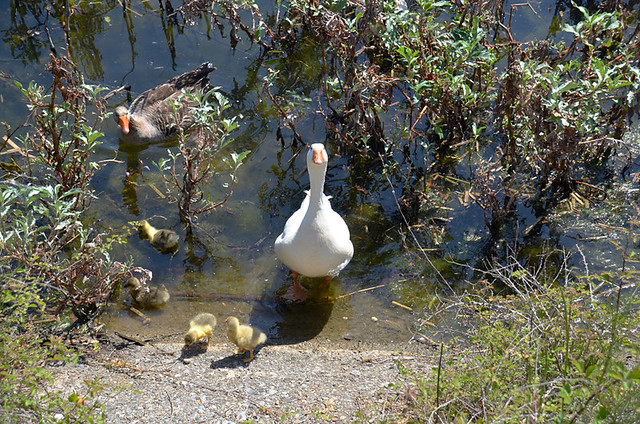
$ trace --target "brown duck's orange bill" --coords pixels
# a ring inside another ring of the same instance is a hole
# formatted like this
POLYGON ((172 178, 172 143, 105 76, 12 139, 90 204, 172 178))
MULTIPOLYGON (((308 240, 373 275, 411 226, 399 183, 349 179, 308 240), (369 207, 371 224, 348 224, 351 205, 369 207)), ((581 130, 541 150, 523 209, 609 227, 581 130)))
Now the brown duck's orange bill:
POLYGON ((127 116, 126 115, 124 116, 119 117, 119 127, 120 125, 122 131, 124 134, 128 134, 130 130, 129 127, 129 121, 127 116))

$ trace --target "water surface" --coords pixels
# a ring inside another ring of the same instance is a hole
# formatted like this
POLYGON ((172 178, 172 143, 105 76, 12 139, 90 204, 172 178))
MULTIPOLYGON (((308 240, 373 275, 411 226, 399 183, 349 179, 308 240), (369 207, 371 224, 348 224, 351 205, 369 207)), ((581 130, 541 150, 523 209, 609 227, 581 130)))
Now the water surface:
MULTIPOLYGON (((96 153, 96 160, 111 160, 92 179, 97 196, 90 213, 110 227, 132 226, 133 221, 148 219, 154 226, 175 229, 182 240, 176 255, 162 255, 134 233, 113 255, 153 272, 153 284, 165 284, 173 294, 172 301, 162 310, 146 312, 152 321, 147 325, 120 303, 115 303, 104 319, 110 329, 131 334, 175 337, 185 331, 191 316, 204 311, 215 313, 221 321, 231 313, 262 328, 274 343, 294 343, 317 337, 391 343, 405 342, 412 336, 415 317, 436 296, 463 286, 475 273, 460 264, 475 265, 475 259, 482 256, 486 231, 481 209, 454 198, 436 215, 442 242, 436 246, 415 246, 406 232, 397 202, 402 188, 381 175, 380 170, 341 155, 339 147, 328 142, 322 117, 315 114, 317 46, 304 48, 286 65, 292 76, 286 87, 307 95, 313 101, 296 109, 296 127, 306 143, 327 142, 330 160, 325 189, 335 210, 342 214, 350 227, 355 253, 353 260, 326 290, 317 290, 312 301, 303 305, 287 305, 277 300, 292 280, 290 273, 275 257, 272 245, 288 218, 299 206, 308 187, 304 147, 294 147, 292 135, 285 132, 285 148, 276 137, 278 120, 263 97, 262 84, 266 73, 259 62, 260 48, 242 39, 234 51, 229 45, 228 31, 224 37, 202 18, 191 25, 172 25, 156 2, 133 2, 124 8, 119 2, 82 3, 70 19, 70 53, 89 83, 113 88, 130 83, 133 96, 210 60, 218 68, 209 78, 231 100, 234 113, 240 116, 240 127, 229 150, 252 152, 239 171, 233 195, 225 205, 198 219, 193 238, 188 238, 156 163, 176 149, 175 141, 143 146, 130 146, 119 142, 115 121, 107 120, 103 142, 96 153), (422 248, 435 248, 437 255, 426 254, 422 248)), ((29 113, 11 78, 27 83, 31 79, 47 87, 49 78, 44 69, 48 54, 43 24, 46 14, 40 5, 3 1, 4 9, 13 11, 0 17, 3 39, 0 50, 4 78, 0 79, 2 119, 17 127, 29 113)), ((542 2, 530 3, 538 14, 521 5, 513 10, 513 35, 516 39, 545 38, 550 32, 550 22, 557 10, 542 2)), ((589 263, 597 267, 614 249, 603 241, 585 245, 577 231, 548 226, 541 235, 541 242, 572 250, 581 245, 589 263)), ((207 189, 214 199, 224 198, 231 176, 222 171, 207 189)), ((57 51, 65 53, 65 33, 60 24, 49 27, 57 51)), ((519 218, 525 227, 537 219, 524 207, 519 218)), ((110 107, 129 101, 124 94, 110 99, 110 107)), ((457 171, 463 175, 470 170, 462 164, 457 171)), ((305 280, 313 288, 319 281, 305 280)))

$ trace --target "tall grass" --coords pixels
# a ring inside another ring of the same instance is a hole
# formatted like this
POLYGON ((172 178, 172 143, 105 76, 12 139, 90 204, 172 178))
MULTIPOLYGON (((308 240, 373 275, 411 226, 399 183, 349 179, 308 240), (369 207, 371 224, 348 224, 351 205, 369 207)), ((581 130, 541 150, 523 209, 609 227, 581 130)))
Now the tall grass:
POLYGON ((565 263, 561 271, 549 277, 544 266, 535 272, 525 269, 513 256, 507 264, 494 263, 486 273, 487 280, 502 285, 512 293, 506 296, 490 295, 474 293, 446 300, 442 310, 453 311, 466 328, 467 336, 438 346, 440 358, 427 375, 416 374, 399 363, 399 368, 404 377, 404 383, 397 387, 392 401, 387 409, 379 412, 378 418, 385 422, 468 423, 520 423, 524 422, 567 423, 636 423, 640 414, 640 326, 637 291, 619 296, 623 281, 635 276, 631 273, 619 274, 611 281, 611 275, 594 276, 576 279, 565 263))

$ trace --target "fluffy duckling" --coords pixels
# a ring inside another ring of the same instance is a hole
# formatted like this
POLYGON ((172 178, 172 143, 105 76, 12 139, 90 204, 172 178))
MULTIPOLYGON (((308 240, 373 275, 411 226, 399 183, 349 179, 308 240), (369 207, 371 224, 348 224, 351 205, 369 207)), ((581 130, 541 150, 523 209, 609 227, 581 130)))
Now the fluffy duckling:
POLYGON ((265 334, 257 328, 245 325, 240 325, 238 319, 230 315, 225 321, 228 325, 227 336, 231 342, 238 346, 234 353, 239 354, 243 354, 248 350, 250 354, 249 358, 245 358, 243 362, 249 362, 254 359, 253 349, 260 344, 264 343, 267 338, 265 334))
POLYGON ((215 316, 210 313, 200 313, 193 318, 190 322, 190 330, 184 335, 185 344, 184 348, 188 348, 192 344, 206 337, 207 339, 207 348, 209 345, 209 341, 217 322, 215 316))
POLYGON ((164 284, 159 287, 144 285, 146 286, 142 286, 140 280, 135 277, 131 277, 125 282, 124 287, 128 289, 134 302, 143 308, 156 308, 164 305, 170 300, 170 295, 164 284))
POLYGON ((163 253, 175 251, 177 249, 179 236, 174 231, 166 229, 157 229, 150 225, 145 219, 139 226, 140 237, 149 239, 150 243, 158 250, 163 253))

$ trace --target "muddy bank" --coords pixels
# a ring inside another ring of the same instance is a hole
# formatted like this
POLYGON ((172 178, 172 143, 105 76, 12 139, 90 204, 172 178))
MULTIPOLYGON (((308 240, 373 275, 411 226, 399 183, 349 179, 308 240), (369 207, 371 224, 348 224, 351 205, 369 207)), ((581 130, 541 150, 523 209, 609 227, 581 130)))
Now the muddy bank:
POLYGON ((109 423, 232 423, 250 421, 265 423, 351 422, 358 420, 377 422, 398 413, 398 402, 392 401, 398 393, 397 383, 403 379, 398 370, 397 361, 401 361, 403 365, 426 373, 436 361, 437 352, 433 345, 411 341, 402 346, 384 346, 347 339, 339 343, 320 339, 292 345, 266 345, 259 349, 253 362, 245 364, 240 356, 233 354, 233 347, 227 340, 214 338, 209 347, 194 344, 188 352, 183 352, 179 334, 169 340, 139 345, 111 333, 101 343, 98 351, 85 355, 80 363, 56 368, 54 387, 64 393, 75 391, 80 394, 87 391, 82 382, 99 377, 104 389, 98 396, 99 402, 105 406, 109 423))

